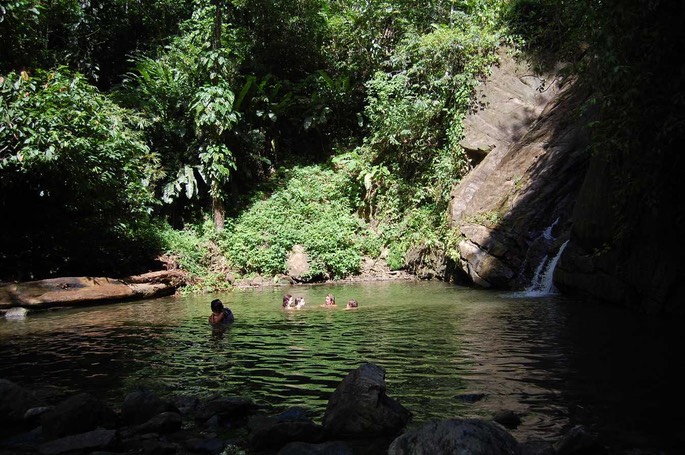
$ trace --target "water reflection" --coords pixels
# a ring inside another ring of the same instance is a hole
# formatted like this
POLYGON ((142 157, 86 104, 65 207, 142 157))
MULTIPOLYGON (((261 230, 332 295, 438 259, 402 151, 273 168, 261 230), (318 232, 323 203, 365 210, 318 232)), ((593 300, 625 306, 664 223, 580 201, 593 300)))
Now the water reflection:
POLYGON ((436 283, 376 283, 360 285, 324 286, 238 291, 221 295, 158 300, 30 315, 25 321, 0 322, 0 375, 29 387, 64 394, 84 390, 117 402, 136 386, 145 385, 162 394, 233 395, 279 406, 307 406, 322 415, 329 396, 345 374, 363 362, 374 362, 386 368, 388 393, 413 411, 415 424, 427 419, 460 416, 489 417, 500 410, 512 410, 522 415, 522 425, 512 433, 519 439, 553 439, 571 425, 583 422, 601 431, 606 438, 621 441, 636 439, 635 445, 677 446, 683 442, 677 435, 684 418, 658 419, 653 415, 678 415, 683 396, 673 370, 684 353, 681 335, 668 321, 651 321, 620 310, 584 306, 564 298, 515 298, 436 283), (212 328, 207 322, 210 299, 219 297, 235 313, 236 323, 224 328, 212 328), (318 307, 328 291, 340 302, 355 298, 360 306, 354 311, 318 307), (304 297, 308 304, 303 310, 285 311, 280 308, 283 293, 304 297), (465 393, 482 393, 485 398, 472 404, 458 398, 465 393))

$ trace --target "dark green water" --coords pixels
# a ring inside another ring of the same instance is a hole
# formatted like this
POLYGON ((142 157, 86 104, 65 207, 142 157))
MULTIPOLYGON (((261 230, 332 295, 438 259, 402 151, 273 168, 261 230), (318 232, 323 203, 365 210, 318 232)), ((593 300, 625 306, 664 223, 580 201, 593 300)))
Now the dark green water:
POLYGON ((24 321, 0 321, 0 377, 54 396, 64 396, 77 391, 88 391, 117 404, 136 386, 148 386, 164 396, 178 394, 244 396, 275 407, 306 406, 322 416, 332 391, 348 372, 366 361, 386 368, 387 393, 413 412, 413 425, 431 418, 488 417, 501 410, 512 410, 522 415, 522 425, 511 433, 520 441, 535 439, 555 440, 572 425, 585 424, 613 447, 660 448, 671 454, 685 448, 682 382, 678 373, 685 354, 682 331, 675 321, 653 320, 626 310, 591 306, 559 297, 527 298, 436 283, 375 283, 233 291, 227 294, 164 299, 30 314, 24 321), (233 310, 237 321, 225 331, 213 330, 207 323, 210 299, 219 297, 233 310), (285 311, 280 308, 283 293, 306 297, 307 305, 303 310, 285 311), (339 306, 331 310, 319 307, 328 291, 335 295, 339 306), (459 399, 460 394, 485 394, 483 399, 474 403, 459 399), (360 302, 358 310, 344 311, 344 303, 352 297, 360 302))

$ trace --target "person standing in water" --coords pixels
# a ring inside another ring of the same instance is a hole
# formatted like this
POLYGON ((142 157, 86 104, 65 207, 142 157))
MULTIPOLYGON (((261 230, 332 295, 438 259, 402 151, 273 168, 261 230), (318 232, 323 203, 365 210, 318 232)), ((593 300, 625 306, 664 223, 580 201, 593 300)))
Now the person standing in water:
POLYGON ((229 308, 225 308, 221 300, 219 299, 214 299, 210 305, 212 313, 209 317, 209 323, 213 325, 221 324, 225 324, 234 322, 234 316, 232 312, 229 308))

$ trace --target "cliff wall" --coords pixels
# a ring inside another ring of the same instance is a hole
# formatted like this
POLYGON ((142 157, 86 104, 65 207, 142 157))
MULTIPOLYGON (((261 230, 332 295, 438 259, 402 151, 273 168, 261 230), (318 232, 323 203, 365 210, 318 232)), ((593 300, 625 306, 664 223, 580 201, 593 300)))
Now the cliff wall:
MULTIPOLYGON (((499 63, 480 90, 478 105, 465 121, 465 137, 462 144, 473 161, 473 170, 453 189, 449 212, 451 224, 459 236, 457 270, 471 282, 485 288, 520 290, 528 286, 542 261, 562 252, 554 274, 554 286, 562 292, 660 315, 684 315, 681 303, 685 297, 685 274, 679 251, 668 241, 683 238, 683 205, 675 196, 678 186, 675 169, 656 155, 649 173, 652 179, 642 179, 642 187, 649 186, 651 197, 627 197, 632 180, 617 179, 617 174, 634 172, 635 163, 608 158, 600 153, 590 154, 591 138, 587 127, 595 114, 587 108, 588 93, 572 80, 554 74, 536 75, 525 62, 517 62, 503 52, 499 63)), ((640 156, 650 156, 648 149, 640 156)))

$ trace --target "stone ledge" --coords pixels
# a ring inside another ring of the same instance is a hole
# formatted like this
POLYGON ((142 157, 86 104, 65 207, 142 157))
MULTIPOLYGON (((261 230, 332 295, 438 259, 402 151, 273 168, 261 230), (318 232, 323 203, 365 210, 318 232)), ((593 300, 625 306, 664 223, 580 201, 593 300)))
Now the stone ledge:
POLYGON ((183 273, 179 271, 158 271, 119 279, 103 277, 68 277, 56 278, 20 283, 12 283, 0 286, 0 310, 16 307, 22 307, 30 309, 40 309, 63 306, 86 305, 150 298, 173 294, 185 281, 183 273))

